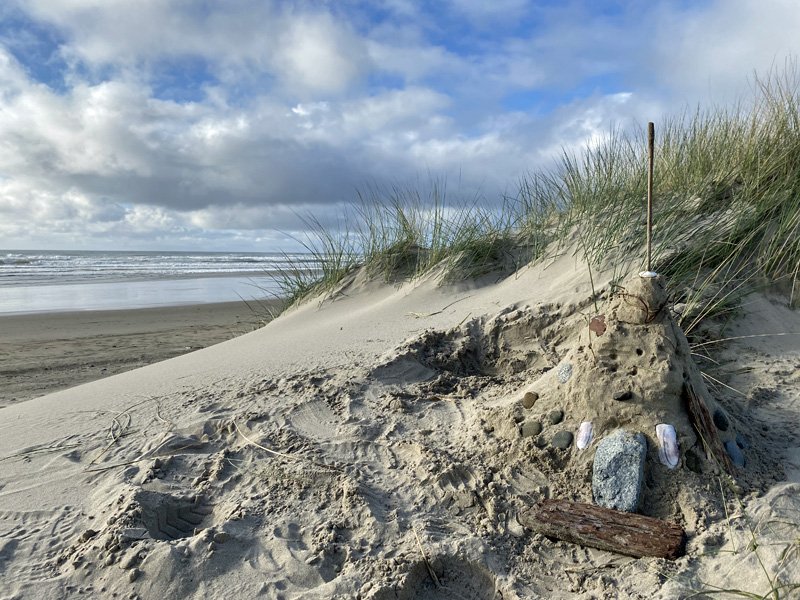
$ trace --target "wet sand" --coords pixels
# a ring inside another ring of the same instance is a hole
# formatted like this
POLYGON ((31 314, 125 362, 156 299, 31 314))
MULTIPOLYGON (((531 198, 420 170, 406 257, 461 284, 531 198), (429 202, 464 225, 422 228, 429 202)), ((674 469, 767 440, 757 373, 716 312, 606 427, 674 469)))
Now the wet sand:
MULTIPOLYGON (((128 310, 69 312, 0 316, 0 408, 5 406, 120 373, 219 343, 251 331, 269 320, 266 311, 257 313, 241 302, 128 310)), ((278 307, 274 300, 269 306, 278 307)))

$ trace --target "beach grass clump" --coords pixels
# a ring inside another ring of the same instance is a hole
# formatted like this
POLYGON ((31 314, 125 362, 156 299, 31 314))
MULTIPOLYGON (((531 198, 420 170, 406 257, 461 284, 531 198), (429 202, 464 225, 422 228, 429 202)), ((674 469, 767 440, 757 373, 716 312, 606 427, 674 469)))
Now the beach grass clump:
MULTIPOLYGON (((441 265, 444 280, 479 276, 498 268, 505 274, 539 258, 553 244, 563 248, 579 240, 579 251, 592 268, 611 265, 617 281, 634 270, 644 269, 647 180, 647 133, 643 127, 630 132, 616 129, 580 152, 563 152, 551 168, 528 173, 519 182, 517 195, 490 202, 478 194, 465 200, 457 193, 451 198, 445 182, 433 180, 424 185, 396 185, 386 189, 371 187, 359 195, 359 203, 342 208, 340 229, 324 228, 314 219, 306 220, 311 236, 303 244, 316 268, 299 263, 279 282, 286 297, 294 301, 332 289, 357 265, 388 281, 415 278, 441 265)), ((800 80, 796 64, 789 60, 785 67, 753 81, 751 97, 726 108, 685 111, 656 123, 653 250, 653 268, 667 277, 673 301, 692 307, 683 318, 694 322, 730 311, 737 297, 755 285, 783 285, 793 306, 800 304, 800 80)))

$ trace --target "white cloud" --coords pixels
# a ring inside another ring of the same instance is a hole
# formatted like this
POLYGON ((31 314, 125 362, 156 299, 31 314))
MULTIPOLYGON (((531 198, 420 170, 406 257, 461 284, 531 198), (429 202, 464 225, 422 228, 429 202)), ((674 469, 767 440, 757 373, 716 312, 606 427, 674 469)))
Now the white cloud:
POLYGON ((712 95, 718 102, 745 88, 745 78, 754 67, 762 72, 794 50, 800 15, 786 2, 766 0, 756 6, 744 0, 719 0, 696 7, 665 0, 602 14, 590 3, 578 1, 543 5, 514 0, 451 0, 438 6, 440 21, 432 21, 427 4, 406 0, 383 0, 379 6, 391 16, 380 23, 362 3, 278 2, 251 0, 214 4, 182 0, 14 0, 19 8, 52 32, 59 44, 47 68, 60 69, 65 85, 50 86, 7 35, 0 44, 0 246, 53 239, 113 244, 117 240, 171 246, 191 240, 237 241, 275 239, 270 229, 292 229, 292 206, 334 220, 336 202, 353 200, 357 185, 407 180, 417 175, 460 176, 463 189, 480 186, 488 196, 511 185, 526 171, 546 164, 563 148, 579 150, 607 135, 614 125, 625 128, 659 119, 665 110, 712 95), (188 100, 180 95, 187 83, 194 86, 188 100))
POLYGON ((764 0, 757 2, 746 0, 716 0, 709 5, 689 12, 680 12, 664 7, 659 12, 659 23, 655 30, 656 40, 651 50, 643 55, 648 58, 645 67, 653 70, 673 94, 682 95, 692 102, 702 101, 723 104, 741 95, 746 88, 744 78, 757 72, 762 76, 774 66, 782 69, 785 58, 800 55, 800 12, 796 3, 783 0, 764 0))
POLYGON ((330 15, 323 14, 317 16, 303 15, 293 19, 287 31, 280 39, 274 61, 289 86, 296 92, 307 89, 312 92, 335 93, 343 92, 361 75, 366 56, 360 41, 353 35, 335 22, 330 15))

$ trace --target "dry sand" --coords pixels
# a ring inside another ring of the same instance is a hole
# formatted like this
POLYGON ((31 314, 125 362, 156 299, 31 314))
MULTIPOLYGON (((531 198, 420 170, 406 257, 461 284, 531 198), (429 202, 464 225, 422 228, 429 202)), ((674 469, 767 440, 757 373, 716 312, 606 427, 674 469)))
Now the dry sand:
MULTIPOLYGON (((603 310, 617 333, 593 348, 607 358, 590 363, 588 320, 596 313, 587 271, 569 252, 503 279, 441 286, 435 275, 403 285, 377 284, 357 274, 333 298, 317 299, 276 319, 264 328, 213 347, 0 410, 0 598, 368 598, 372 599, 475 598, 684 598, 698 589, 735 588, 761 594, 786 582, 800 582, 800 378, 800 313, 787 308, 785 299, 755 296, 728 333, 737 335, 796 334, 731 340, 718 352, 711 395, 748 442, 745 467, 735 471, 735 495, 680 422, 681 457, 673 471, 658 463, 651 426, 662 417, 680 419, 676 408, 650 407, 645 397, 629 400, 640 408, 618 418, 609 412, 610 343, 618 345, 614 368, 635 363, 652 350, 651 368, 619 374, 631 386, 657 375, 668 391, 670 365, 687 366, 658 346, 656 327, 624 335, 607 277, 593 273, 603 310), (615 417, 621 425, 644 428, 649 447, 641 512, 684 526, 688 536, 687 555, 675 561, 628 558, 534 535, 519 525, 518 514, 543 497, 591 500, 591 454, 598 440, 613 430, 615 417), (554 427, 573 429, 594 409, 598 438, 586 450, 551 448, 554 427), (529 438, 521 435, 523 423, 546 415, 554 406, 565 412, 563 422, 529 438), (523 393, 534 389, 541 395, 533 409, 522 408, 523 393), (563 383, 555 375, 569 361, 576 381, 563 383), (605 377, 593 396, 593 380, 586 368, 605 377)), ((782 587, 780 598, 799 598, 800 591, 782 587)))
POLYGON ((254 330, 266 316, 251 310, 242 302, 225 303, 129 310, 70 312, 0 316, 0 330, 2 337, 0 348, 0 407, 120 373, 210 346, 254 330))

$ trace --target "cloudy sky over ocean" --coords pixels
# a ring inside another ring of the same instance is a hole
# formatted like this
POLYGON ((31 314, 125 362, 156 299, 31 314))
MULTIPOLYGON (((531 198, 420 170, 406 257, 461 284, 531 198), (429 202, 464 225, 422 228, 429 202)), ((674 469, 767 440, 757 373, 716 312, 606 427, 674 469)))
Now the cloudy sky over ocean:
POLYGON ((799 52, 800 10, 795 0, 631 1, 419 0, 339 0, 296 2, 256 0, 3 0, 0 4, 0 248, 248 250, 273 251, 293 245, 283 233, 300 229, 298 214, 313 214, 324 221, 333 217, 336 203, 357 200, 355 190, 439 178, 452 190, 473 197, 478 189, 488 200, 514 194, 517 181, 527 171, 549 166, 561 148, 576 149, 616 127, 631 128, 688 106, 725 105, 748 94, 754 71, 765 74, 799 52))

